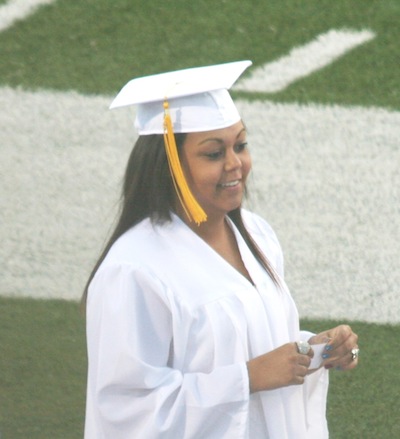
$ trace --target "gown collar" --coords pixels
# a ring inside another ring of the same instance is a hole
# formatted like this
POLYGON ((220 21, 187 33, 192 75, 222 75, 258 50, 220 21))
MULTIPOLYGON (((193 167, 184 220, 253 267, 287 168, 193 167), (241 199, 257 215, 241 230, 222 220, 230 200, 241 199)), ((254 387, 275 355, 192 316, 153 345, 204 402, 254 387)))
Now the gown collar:
POLYGON ((192 235, 192 239, 197 240, 204 249, 214 255, 232 272, 241 279, 241 281, 246 283, 247 286, 256 287, 266 282, 264 277, 269 276, 252 253, 237 227, 228 215, 225 216, 228 225, 231 229, 235 237, 242 260, 254 284, 254 285, 219 254, 198 235, 177 215, 173 212, 171 213, 172 219, 171 227, 177 227, 192 235))

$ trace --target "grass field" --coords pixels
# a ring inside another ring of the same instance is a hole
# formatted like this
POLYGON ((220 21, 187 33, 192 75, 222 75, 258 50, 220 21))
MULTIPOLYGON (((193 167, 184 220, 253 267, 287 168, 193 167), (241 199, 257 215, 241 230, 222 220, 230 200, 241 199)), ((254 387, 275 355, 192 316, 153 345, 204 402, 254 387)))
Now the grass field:
MULTIPOLYGON (((73 439, 82 437, 84 414, 86 367, 84 324, 77 302, 59 300, 50 289, 56 285, 61 296, 72 287, 52 269, 57 266, 64 276, 80 280, 74 286, 73 297, 77 298, 83 286, 81 280, 90 269, 94 254, 86 257, 85 249, 101 248, 104 237, 99 235, 96 242, 85 241, 100 219, 95 198, 89 211, 89 194, 70 186, 73 176, 63 174, 68 151, 90 153, 81 164, 76 156, 73 165, 102 194, 115 169, 110 166, 119 154, 112 149, 99 149, 104 156, 96 156, 95 151, 104 133, 78 106, 88 98, 100 95, 100 99, 111 97, 132 77, 179 68, 251 58, 256 68, 276 60, 331 29, 371 30, 377 35, 374 39, 277 93, 233 93, 244 100, 284 104, 320 105, 324 110, 339 105, 348 111, 366 109, 389 111, 396 118, 400 109, 400 81, 398 71, 400 31, 400 2, 396 0, 273 0, 266 2, 254 0, 143 1, 133 0, 56 0, 0 32, 0 90, 31 91, 37 93, 36 100, 1 105, 0 132, 6 133, 9 126, 24 136, 27 147, 18 149, 13 162, 16 168, 0 168, 10 184, 0 198, 0 207, 5 216, 0 229, 2 269, 0 276, 0 295, 30 296, 38 290, 50 299, 0 297, 0 439, 73 439), (59 106, 77 99, 70 113, 60 113, 56 95, 47 101, 55 105, 42 116, 40 102, 43 93, 63 93, 59 106), (64 210, 56 210, 47 197, 52 188, 66 188, 64 210), (52 151, 62 162, 44 160, 39 168, 34 166, 35 156, 44 151, 50 156, 52 151), (47 167, 53 168, 50 183, 38 184, 47 167), (54 241, 40 242, 50 228, 55 226, 54 241), (32 225, 41 205, 45 213, 32 225), (80 229, 82 218, 88 220, 87 229, 80 229), (19 165, 26 162, 28 166, 21 173, 19 165), (85 135, 79 138, 81 127, 86 127, 85 135), (70 254, 76 265, 63 257, 70 254), (102 165, 105 173, 94 171, 102 165), (50 135, 62 133, 61 139, 50 135)), ((301 220, 309 215, 313 201, 308 204, 292 189, 288 197, 300 198, 297 206, 293 201, 285 212, 281 205, 267 206, 287 249, 294 294, 304 299, 299 283, 307 284, 312 293, 317 285, 321 319, 303 320, 303 327, 316 331, 337 323, 330 319, 332 298, 345 304, 344 320, 353 309, 349 304, 366 300, 362 295, 354 297, 343 286, 354 285, 354 291, 364 291, 364 278, 372 296, 371 315, 393 316, 398 308, 397 292, 399 275, 398 221, 400 196, 395 173, 389 174, 387 168, 400 162, 398 141, 387 145, 385 135, 389 128, 384 119, 376 130, 372 111, 370 121, 360 125, 372 150, 355 157, 355 163, 369 171, 364 175, 356 175, 347 193, 334 188, 326 206, 307 222, 301 220), (334 220, 328 204, 341 206, 340 199, 350 196, 347 206, 356 206, 352 215, 359 220, 347 224, 334 220), (341 250, 353 246, 352 236, 358 236, 360 248, 343 262, 341 250), (314 240, 299 241, 295 228, 305 226, 304 235, 322 233, 314 240), (358 178, 367 182, 365 200, 355 189, 358 178), (388 207, 378 206, 382 217, 372 210, 377 206, 376 200, 383 200, 388 207), (310 247, 299 257, 295 249, 308 243, 310 247), (349 236, 332 234, 348 225, 349 236), (387 163, 384 167, 379 160, 385 151, 387 163), (369 195, 376 197, 368 205, 369 195), (331 292, 342 291, 342 297, 331 292), (332 241, 322 239, 331 235, 332 241)), ((400 437, 400 426, 397 403, 400 386, 397 346, 400 334, 400 317, 391 319, 394 325, 378 324, 368 321, 368 310, 359 318, 349 322, 360 336, 361 358, 360 367, 352 373, 332 372, 328 411, 331 439, 391 439, 400 437)), ((11 135, 0 143, 1 163, 7 163, 7 149, 21 144, 11 135)), ((323 193, 322 179, 311 182, 313 165, 311 161, 302 183, 323 193)), ((339 155, 334 148, 328 157, 322 157, 321 171, 339 155)), ((289 169, 294 175, 301 166, 295 157, 289 169)), ((321 128, 312 121, 303 130, 321 128)), ((351 154, 345 150, 340 159, 348 160, 351 154)), ((342 123, 334 114, 332 125, 342 123)), ((129 133, 119 133, 114 139, 120 139, 129 133)), ((283 128, 288 137, 298 137, 283 128)), ((1 9, 7 2, 0 0, 0 23, 1 9)))
MULTIPOLYGON (((2 439, 70 439, 82 437, 84 417, 84 402, 86 371, 86 356, 84 334, 84 320, 75 302, 53 300, 13 299, 0 298, 0 345, 2 349, 0 361, 0 430, 2 439)), ((398 420, 398 390, 400 386, 400 377, 397 370, 398 354, 396 348, 400 334, 400 326, 390 326, 353 322, 352 326, 361 338, 361 359, 359 368, 351 373, 332 371, 328 408, 331 437, 335 439, 387 439, 399 437, 400 427, 398 420)), ((301 327, 316 331, 338 324, 334 321, 303 320, 301 327)))
POLYGON ((359 29, 370 28, 379 33, 379 38, 367 47, 359 49, 350 57, 345 57, 329 69, 314 75, 273 98, 280 101, 323 102, 400 108, 400 96, 396 70, 391 68, 399 54, 400 29, 397 24, 400 13, 400 3, 396 0, 339 0, 334 2, 327 0, 310 0, 306 3, 295 0, 273 0, 268 2, 231 0, 227 1, 200 0, 195 2, 154 0, 150 2, 123 0, 88 0, 81 2, 60 0, 2 34, 0 41, 0 51, 4 54, 0 70, 0 81, 7 85, 81 91, 85 93, 113 93, 128 80, 136 76, 196 65, 202 65, 241 59, 250 59, 257 65, 272 61, 296 46, 307 42, 326 30, 346 28, 359 29))

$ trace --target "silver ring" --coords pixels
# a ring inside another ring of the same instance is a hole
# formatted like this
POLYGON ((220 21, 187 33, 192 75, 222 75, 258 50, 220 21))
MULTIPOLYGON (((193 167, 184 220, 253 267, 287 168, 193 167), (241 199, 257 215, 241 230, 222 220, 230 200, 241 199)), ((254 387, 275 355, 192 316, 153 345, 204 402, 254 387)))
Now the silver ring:
POLYGON ((358 359, 359 353, 359 348, 354 348, 351 350, 352 360, 352 361, 356 361, 354 360, 358 359))
POLYGON ((298 351, 300 354, 307 355, 309 352, 311 348, 310 344, 308 342, 304 341, 297 341, 296 343, 298 351))

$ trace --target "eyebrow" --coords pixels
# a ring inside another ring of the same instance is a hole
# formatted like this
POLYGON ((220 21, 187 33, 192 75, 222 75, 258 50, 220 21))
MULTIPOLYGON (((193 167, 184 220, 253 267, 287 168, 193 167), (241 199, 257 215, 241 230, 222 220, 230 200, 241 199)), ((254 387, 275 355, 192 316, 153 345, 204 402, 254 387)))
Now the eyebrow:
MULTIPOLYGON (((212 138, 207 138, 198 143, 198 145, 201 145, 205 143, 210 141, 214 141, 219 143, 222 144, 224 143, 224 140, 220 138, 216 137, 217 138, 210 137, 212 138)), ((236 137, 237 140, 242 133, 242 132, 246 132, 246 128, 244 126, 238 133, 236 137)))

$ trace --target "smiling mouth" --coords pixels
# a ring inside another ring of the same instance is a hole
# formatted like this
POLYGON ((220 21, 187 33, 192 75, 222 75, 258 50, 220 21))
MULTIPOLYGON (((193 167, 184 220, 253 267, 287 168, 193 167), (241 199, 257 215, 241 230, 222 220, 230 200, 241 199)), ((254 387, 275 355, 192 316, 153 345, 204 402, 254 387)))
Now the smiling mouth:
POLYGON ((240 182, 240 180, 234 180, 234 181, 223 183, 220 184, 220 187, 224 188, 227 187, 225 188, 233 187, 237 186, 240 182))

